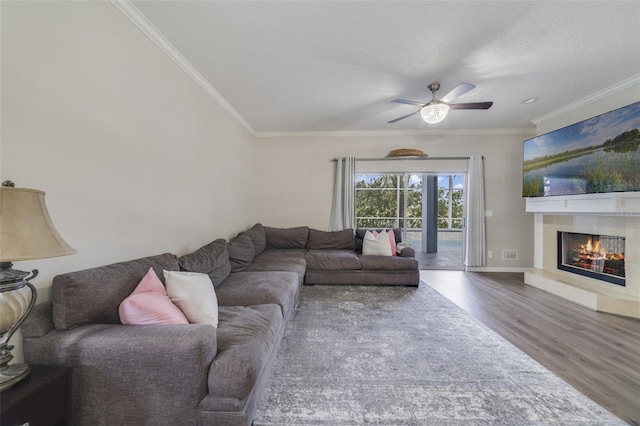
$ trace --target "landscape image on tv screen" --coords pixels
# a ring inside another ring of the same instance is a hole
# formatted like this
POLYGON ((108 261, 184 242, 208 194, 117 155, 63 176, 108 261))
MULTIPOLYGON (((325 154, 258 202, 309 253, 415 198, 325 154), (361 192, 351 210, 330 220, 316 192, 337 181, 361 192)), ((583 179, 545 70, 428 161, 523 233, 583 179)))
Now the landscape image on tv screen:
POLYGON ((629 191, 640 191, 640 101, 632 104, 560 129, 524 141, 523 182, 523 197, 531 197, 629 191))

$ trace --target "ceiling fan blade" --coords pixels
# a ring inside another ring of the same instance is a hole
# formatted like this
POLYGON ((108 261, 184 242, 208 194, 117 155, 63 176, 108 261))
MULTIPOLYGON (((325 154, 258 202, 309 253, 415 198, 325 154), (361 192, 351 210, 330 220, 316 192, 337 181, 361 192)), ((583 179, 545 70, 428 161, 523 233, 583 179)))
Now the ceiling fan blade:
POLYGON ((414 112, 397 118, 387 122, 390 124, 394 123, 412 116, 419 113, 421 111, 419 110, 414 112))
POLYGON ((448 103, 460 96, 475 88, 476 86, 472 84, 468 83, 461 83, 448 93, 442 98, 440 100, 444 102, 448 103))
POLYGON ((414 101, 403 99, 393 99, 395 100, 391 100, 391 102, 396 103, 405 104, 422 106, 426 105, 425 103, 421 102, 414 101))
POLYGON ((490 108, 493 104, 493 102, 489 101, 490 102, 485 102, 465 103, 449 104, 450 109, 464 110, 465 109, 478 109, 482 110, 483 109, 485 110, 490 108))

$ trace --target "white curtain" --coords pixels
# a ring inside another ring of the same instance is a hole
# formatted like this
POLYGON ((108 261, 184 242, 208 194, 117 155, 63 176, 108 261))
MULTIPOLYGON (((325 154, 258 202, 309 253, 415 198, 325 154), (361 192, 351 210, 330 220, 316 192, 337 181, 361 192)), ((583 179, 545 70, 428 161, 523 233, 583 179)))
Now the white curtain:
POLYGON ((333 200, 329 227, 329 231, 337 231, 351 228, 355 228, 355 157, 339 157, 335 163, 335 175, 333 193, 333 200))
POLYGON ((466 243, 465 265, 471 267, 483 266, 486 262, 486 257, 485 248, 486 244, 485 237, 485 216, 484 193, 484 181, 483 158, 479 155, 472 155, 469 160, 468 177, 468 185, 466 197, 467 216, 466 233, 467 245, 466 243))

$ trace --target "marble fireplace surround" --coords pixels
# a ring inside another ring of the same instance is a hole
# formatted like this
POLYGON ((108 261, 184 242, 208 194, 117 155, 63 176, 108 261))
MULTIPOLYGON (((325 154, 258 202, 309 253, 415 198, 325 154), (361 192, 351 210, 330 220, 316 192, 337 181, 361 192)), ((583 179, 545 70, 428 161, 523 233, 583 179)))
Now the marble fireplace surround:
POLYGON ((636 318, 640 318, 640 192, 629 192, 625 193, 591 194, 534 198, 527 198, 527 212, 536 212, 534 238, 534 268, 530 271, 525 272, 525 283, 559 296, 594 310, 636 318), (626 238, 625 266, 626 282, 624 287, 557 269, 557 235, 559 231, 593 234, 621 236, 626 238))

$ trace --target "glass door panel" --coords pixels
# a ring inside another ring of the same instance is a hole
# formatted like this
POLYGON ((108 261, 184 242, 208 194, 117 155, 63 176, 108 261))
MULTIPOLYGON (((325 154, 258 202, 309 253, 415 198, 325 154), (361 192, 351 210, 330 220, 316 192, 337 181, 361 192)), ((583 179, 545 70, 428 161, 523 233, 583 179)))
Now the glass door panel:
POLYGON ((463 259, 464 245, 463 236, 464 212, 464 174, 440 174, 439 173, 369 173, 356 175, 356 227, 361 228, 401 228, 404 243, 415 249, 421 269, 463 269, 463 259))

